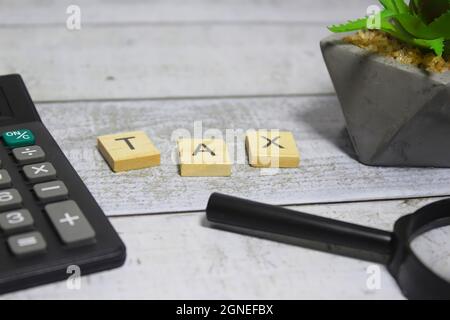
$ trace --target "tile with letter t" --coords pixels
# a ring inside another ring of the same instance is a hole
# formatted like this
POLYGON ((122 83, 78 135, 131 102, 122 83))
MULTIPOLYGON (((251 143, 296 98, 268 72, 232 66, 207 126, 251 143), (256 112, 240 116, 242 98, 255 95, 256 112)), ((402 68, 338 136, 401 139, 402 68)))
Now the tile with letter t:
POLYGON ((246 138, 246 147, 250 166, 256 167, 269 168, 269 167, 286 168, 294 168, 299 166, 300 156, 293 134, 288 131, 268 130, 247 131, 246 138))
POLYGON ((180 172, 181 176, 231 176, 231 163, 227 146, 225 142, 221 139, 180 139, 178 142, 178 146, 180 165, 180 172))
POLYGON ((107 162, 113 171, 118 172, 145 168, 160 165, 160 152, 148 137, 144 131, 133 131, 124 133, 101 136, 97 138, 97 146, 100 152, 107 162))

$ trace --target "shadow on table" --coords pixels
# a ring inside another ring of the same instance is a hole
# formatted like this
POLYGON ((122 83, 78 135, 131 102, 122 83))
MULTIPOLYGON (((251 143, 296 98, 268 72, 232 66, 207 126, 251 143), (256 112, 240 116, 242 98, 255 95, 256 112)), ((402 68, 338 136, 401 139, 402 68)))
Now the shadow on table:
POLYGON ((355 160, 358 160, 349 135, 345 125, 345 121, 339 106, 338 99, 334 99, 329 102, 331 103, 322 104, 318 104, 313 108, 309 108, 305 111, 299 111, 296 115, 296 119, 307 124, 322 138, 334 144, 337 148, 350 157, 355 160))

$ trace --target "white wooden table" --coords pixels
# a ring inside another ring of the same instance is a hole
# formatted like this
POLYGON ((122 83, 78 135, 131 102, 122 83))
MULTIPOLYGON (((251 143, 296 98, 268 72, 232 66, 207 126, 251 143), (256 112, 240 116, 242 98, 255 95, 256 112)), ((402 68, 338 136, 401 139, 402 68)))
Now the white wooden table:
MULTIPOLYGON (((212 191, 242 194, 254 199, 290 206, 294 209, 389 230, 397 218, 450 193, 450 169, 401 169, 364 167, 355 160, 331 82, 321 57, 318 41, 329 33, 325 25, 364 15, 367 7, 373 1, 349 0, 344 3, 336 0, 227 0, 104 1, 80 0, 75 2, 81 9, 81 30, 69 31, 66 27, 66 7, 76 1, 2 0, 0 6, 0 74, 21 73, 45 123, 107 214, 127 246, 128 256, 123 268, 83 277, 81 290, 69 290, 63 282, 4 295, 3 299, 121 298, 126 299, 307 299, 314 298, 337 299, 403 299, 402 295, 387 272, 381 267, 381 287, 375 289, 367 285, 371 263, 210 228, 203 219, 208 194, 212 191), (169 161, 172 147, 171 133, 178 128, 191 129, 197 119, 207 126, 223 130, 227 128, 280 127, 295 132, 303 158, 302 167, 293 171, 281 171, 274 175, 261 175, 244 164, 233 166, 233 177, 226 180, 213 178, 189 179, 179 177, 176 167, 169 161), (129 130, 146 130, 163 152, 162 167, 115 175, 110 171, 95 149, 95 135, 129 130)), ((450 270, 447 250, 442 270, 450 270)), ((449 232, 437 236, 438 241, 448 238, 449 232)))

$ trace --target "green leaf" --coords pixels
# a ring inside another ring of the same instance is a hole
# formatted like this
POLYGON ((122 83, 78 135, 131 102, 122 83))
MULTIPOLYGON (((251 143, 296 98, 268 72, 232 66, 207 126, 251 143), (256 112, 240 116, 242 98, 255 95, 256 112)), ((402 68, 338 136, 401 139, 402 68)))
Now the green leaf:
POLYGON ((431 23, 428 25, 430 29, 434 30, 433 31, 446 39, 450 39, 450 11, 448 11, 436 19, 431 23))
POLYGON ((420 15, 420 4, 421 0, 410 0, 409 6, 411 11, 417 15, 421 16, 420 15))
POLYGON ((445 44, 443 38, 439 38, 439 39, 428 40, 420 39, 416 39, 414 40, 415 44, 433 50, 437 56, 442 56, 444 49, 445 44))
POLYGON ((411 0, 409 6, 413 13, 419 16, 424 23, 428 24, 430 23, 449 10, 450 10, 450 1, 446 0, 411 0))
POLYGON ((395 13, 406 13, 410 12, 410 10, 407 4, 402 0, 379 0, 380 2, 386 9, 395 13))
MULTIPOLYGON (((340 32, 346 32, 360 30, 367 29, 367 22, 368 18, 366 17, 367 18, 363 18, 355 20, 351 20, 346 23, 342 24, 329 26, 328 29, 333 32, 339 33, 340 32)), ((386 10, 384 10, 380 12, 380 16, 381 24, 382 24, 381 29, 383 29, 383 23, 386 23, 388 18, 389 18, 395 15, 394 13, 389 10, 384 9, 386 10)))
POLYGON ((400 23, 403 28, 415 38, 426 39, 430 40, 435 39, 441 37, 441 34, 438 32, 436 32, 422 21, 419 17, 408 14, 399 14, 392 17, 400 23))
POLYGON ((447 59, 450 59, 450 41, 446 41, 444 47, 444 54, 447 59))
POLYGON ((355 31, 358 30, 365 29, 367 24, 367 18, 363 18, 355 20, 351 20, 346 23, 338 25, 333 25, 328 27, 329 30, 336 33, 343 32, 355 31))

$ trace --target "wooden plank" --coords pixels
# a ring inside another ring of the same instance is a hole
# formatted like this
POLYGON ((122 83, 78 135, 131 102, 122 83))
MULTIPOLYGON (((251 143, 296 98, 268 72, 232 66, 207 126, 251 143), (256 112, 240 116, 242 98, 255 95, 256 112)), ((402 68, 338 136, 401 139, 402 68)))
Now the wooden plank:
POLYGON ((108 215, 204 210, 210 193, 218 191, 276 204, 299 204, 450 195, 450 169, 420 168, 389 168, 365 166, 354 160, 354 153, 344 127, 344 122, 335 96, 315 97, 179 100, 158 100, 40 104, 38 108, 43 120, 82 178, 108 215), (95 148, 96 136, 134 130, 144 130, 161 152, 161 167, 114 174, 95 148), (230 156, 234 162, 231 177, 181 177, 176 162, 176 139, 197 135, 223 137, 229 146, 230 156), (247 129, 267 129, 292 130, 301 154, 301 166, 297 169, 280 169, 276 171, 253 168, 247 164, 244 143, 244 134, 247 129), (235 129, 226 136, 228 129, 235 129))
MULTIPOLYGON (((204 225, 204 213, 189 213, 189 214, 112 218, 112 223, 127 245, 128 257, 125 266, 119 269, 89 276, 82 278, 81 290, 69 290, 64 282, 4 295, 2 299, 399 299, 403 298, 392 278, 384 268, 380 266, 381 289, 369 289, 366 284, 368 277, 367 268, 374 265, 369 262, 332 255, 299 247, 210 228, 204 225)), ((294 209, 310 213, 383 229, 390 230, 396 219, 417 209, 430 202, 430 199, 411 199, 411 200, 300 206, 294 209)), ((435 241, 446 241, 450 238, 448 232, 435 241)), ((448 263, 445 271, 450 274, 448 263)))
POLYGON ((281 94, 330 93, 333 89, 319 49, 319 40, 330 33, 323 25, 294 24, 290 25, 263 25, 241 25, 172 25, 152 26, 144 25, 122 26, 94 26, 71 32, 60 26, 51 26, 31 29, 27 27, 0 29, 0 47, 9 49, 0 51, 0 74, 15 73, 22 74, 35 101, 51 101, 172 97, 275 95, 281 94))
POLYGON ((189 1, 177 0, 151 1, 142 0, 126 1, 107 1, 79 0, 75 2, 71 0, 55 0, 51 1, 33 0, 1 0, 0 25, 16 25, 59 24, 64 25, 67 18, 66 9, 69 5, 75 4, 79 6, 81 10, 82 24, 117 23, 138 23, 209 22, 218 23, 251 22, 296 22, 300 21, 319 22, 341 21, 362 16, 366 13, 366 8, 374 1, 364 0, 347 0, 344 6, 342 0, 317 0, 313 1, 301 0, 289 0, 279 1, 275 0, 263 1, 241 0, 193 0, 189 1))

